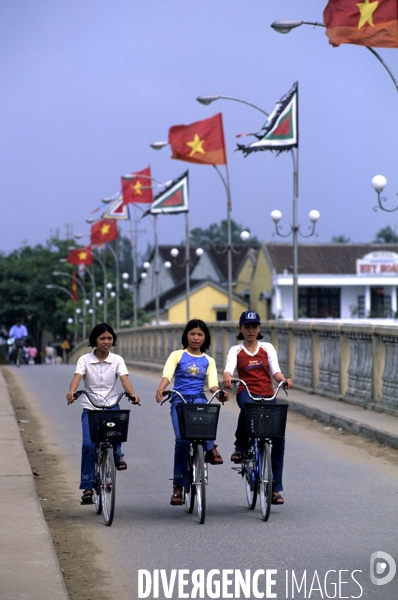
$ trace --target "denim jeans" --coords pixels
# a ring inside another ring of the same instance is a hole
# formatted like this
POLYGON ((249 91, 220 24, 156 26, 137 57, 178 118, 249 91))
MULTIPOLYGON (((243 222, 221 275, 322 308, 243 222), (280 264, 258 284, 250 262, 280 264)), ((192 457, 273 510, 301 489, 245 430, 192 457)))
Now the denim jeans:
MULTIPOLYGON (((94 487, 95 473, 95 451, 96 443, 91 441, 89 429, 88 415, 89 409, 83 409, 81 418, 82 426, 82 444, 81 467, 81 476, 80 489, 91 489, 94 487)), ((121 443, 113 443, 115 462, 117 465, 120 460, 121 452, 121 443)), ((120 410, 119 405, 113 408, 107 410, 120 410)))
MULTIPOLYGON (((179 486, 187 488, 189 485, 188 459, 189 441, 181 439, 180 434, 177 411, 177 406, 182 403, 182 400, 177 396, 171 400, 171 406, 170 411, 172 423, 175 435, 174 471, 173 486, 179 486)), ((198 395, 185 395, 184 398, 187 403, 207 403, 206 395, 202 393, 198 395)), ((204 450, 205 452, 212 449, 214 445, 214 441, 208 441, 204 443, 204 450)))
MULTIPOLYGON (((285 438, 272 438, 272 444, 271 459, 273 478, 273 491, 278 492, 283 491, 282 479, 284 458, 285 444, 285 438)), ((245 404, 250 403, 255 403, 250 398, 245 390, 237 393, 237 402, 241 410, 238 419, 237 429, 235 434, 236 438, 235 445, 236 449, 243 451, 247 450, 249 446, 249 439, 246 431, 244 410, 242 410, 245 404)), ((271 402, 276 404, 276 399, 271 402)))

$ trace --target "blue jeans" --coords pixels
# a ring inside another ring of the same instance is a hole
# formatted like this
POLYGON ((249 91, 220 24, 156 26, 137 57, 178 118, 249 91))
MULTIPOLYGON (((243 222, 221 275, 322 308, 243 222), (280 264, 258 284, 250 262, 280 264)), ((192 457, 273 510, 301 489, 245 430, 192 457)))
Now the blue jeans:
MULTIPOLYGON (((283 491, 282 479, 284 458, 285 444, 285 438, 272 438, 272 444, 271 458, 273 477, 273 491, 278 492, 283 491)), ((237 429, 235 435, 236 437, 235 446, 237 450, 244 451, 249 448, 249 439, 246 430, 244 410, 242 410, 245 404, 254 403, 250 398, 245 390, 237 393, 237 402, 241 410, 238 419, 237 429)), ((276 399, 271 402, 276 404, 276 399)))
MULTIPOLYGON (((89 429, 88 415, 89 409, 83 409, 81 418, 82 426, 82 444, 81 467, 81 480, 79 489, 91 489, 94 487, 95 477, 95 451, 96 443, 91 441, 89 429)), ((115 462, 117 465, 120 460, 121 452, 121 443, 113 443, 115 462)), ((119 406, 118 406, 108 410, 120 410, 119 406)))
MULTIPOLYGON (((188 457, 188 454, 190 442, 186 440, 181 439, 178 421, 177 406, 182 403, 181 399, 176 395, 171 401, 171 406, 170 411, 172 423, 175 435, 174 471, 173 486, 179 486, 188 488, 189 484, 188 457)), ((204 403, 208 402, 204 393, 200 393, 199 395, 185 395, 184 398, 187 403, 204 403)), ((205 452, 212 449, 214 445, 214 441, 208 441, 204 443, 204 450, 205 452)))

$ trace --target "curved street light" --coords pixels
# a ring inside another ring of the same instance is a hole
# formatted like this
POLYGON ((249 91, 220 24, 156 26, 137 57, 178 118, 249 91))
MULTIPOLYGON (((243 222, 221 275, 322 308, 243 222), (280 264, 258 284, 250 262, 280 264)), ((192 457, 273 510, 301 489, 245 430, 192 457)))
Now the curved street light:
MULTIPOLYGON (((83 298, 83 329, 82 336, 84 340, 86 337, 86 305, 87 307, 86 298, 86 292, 84 287, 80 280, 76 278, 75 280, 76 282, 79 286, 82 292, 83 298)), ((64 272, 54 271, 52 274, 55 276, 63 276, 67 277, 72 280, 74 279, 73 276, 68 273, 64 272)))
MULTIPOLYGON (((67 288, 53 284, 47 284, 46 287, 48 289, 57 289, 61 290, 67 294, 68 294, 72 301, 73 301, 73 296, 72 294, 67 288)), ((75 327, 74 328, 74 343, 76 346, 77 340, 77 316, 75 311, 74 319, 68 318, 67 321, 70 324, 74 322, 75 327)))
POLYGON ((381 197, 381 193, 382 193, 387 183, 387 181, 385 177, 381 175, 376 175, 372 180, 372 185, 374 189, 377 194, 378 200, 378 206, 375 206, 373 210, 376 211, 380 208, 386 212, 394 212, 398 210, 398 206, 392 209, 388 209, 383 206, 382 203, 387 201, 387 197, 381 197))

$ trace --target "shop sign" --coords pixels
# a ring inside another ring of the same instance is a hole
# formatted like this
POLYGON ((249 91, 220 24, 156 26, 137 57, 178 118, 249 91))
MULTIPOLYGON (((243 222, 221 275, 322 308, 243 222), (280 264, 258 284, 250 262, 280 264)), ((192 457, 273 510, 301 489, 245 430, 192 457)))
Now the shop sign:
POLYGON ((381 251, 366 254, 363 258, 356 260, 356 269, 357 275, 367 276, 374 275, 381 276, 379 275, 392 276, 398 274, 398 254, 393 252, 381 251))

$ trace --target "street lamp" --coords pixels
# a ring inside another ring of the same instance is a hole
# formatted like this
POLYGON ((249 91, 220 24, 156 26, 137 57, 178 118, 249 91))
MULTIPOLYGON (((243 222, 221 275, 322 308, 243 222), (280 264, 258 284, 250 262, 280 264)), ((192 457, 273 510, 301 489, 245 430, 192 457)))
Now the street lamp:
MULTIPOLYGON (((197 98, 198 102, 205 105, 208 105, 212 102, 220 99, 224 100, 228 100, 241 103, 249 106, 260 112, 268 118, 269 114, 258 106, 252 103, 240 98, 223 95, 202 95, 197 98)), ((292 148, 290 152, 293 164, 293 214, 295 214, 297 210, 298 188, 298 147, 296 147, 296 157, 292 148)), ((230 250, 229 253, 229 270, 232 269, 232 258, 230 250)), ((228 235, 230 240, 231 233, 230 230, 230 221, 228 235)), ((243 241, 242 234, 246 235, 249 232, 242 232, 241 237, 243 241)), ((231 288, 230 294, 232 294, 232 286, 231 288)), ((229 240, 228 244, 230 244, 229 240)))
MULTIPOLYGON (((174 264, 181 267, 185 266, 186 293, 186 321, 188 322, 190 319, 190 268, 192 264, 190 257, 186 252, 184 261, 182 263, 178 263, 176 259, 179 255, 179 251, 178 248, 173 248, 170 250, 170 254, 173 259, 174 264)), ((204 250, 201 248, 196 248, 195 253, 196 257, 200 258, 204 254, 204 250)), ((165 268, 169 269, 172 267, 172 263, 169 260, 164 263, 165 268)))
MULTIPOLYGON (((298 20, 277 20, 270 25, 276 32, 286 34, 290 32, 293 29, 302 25, 309 25, 315 27, 319 27, 326 28, 326 24, 315 22, 310 22, 298 20)), ((398 93, 398 83, 393 74, 387 65, 378 53, 372 47, 368 46, 363 46, 372 53, 383 66, 389 75, 398 93)))
POLYGON ((382 203, 387 201, 387 197, 381 197, 381 193, 382 193, 387 183, 387 181, 385 177, 381 175, 376 175, 372 180, 372 185, 375 190, 377 194, 378 200, 378 206, 373 207, 375 212, 379 208, 386 212, 394 212, 398 210, 398 206, 393 209, 388 209, 383 206, 382 203))
POLYGON ((297 204, 294 202, 293 209, 293 222, 288 233, 282 233, 279 227, 279 222, 282 217, 282 213, 278 210, 273 210, 271 213, 271 218, 274 222, 277 235, 281 237, 287 237, 293 234, 293 320, 297 321, 298 315, 298 235, 308 238, 314 235, 316 223, 320 217, 320 213, 316 210, 311 210, 308 216, 312 224, 310 233, 306 235, 300 231, 300 226, 297 222, 297 204))

